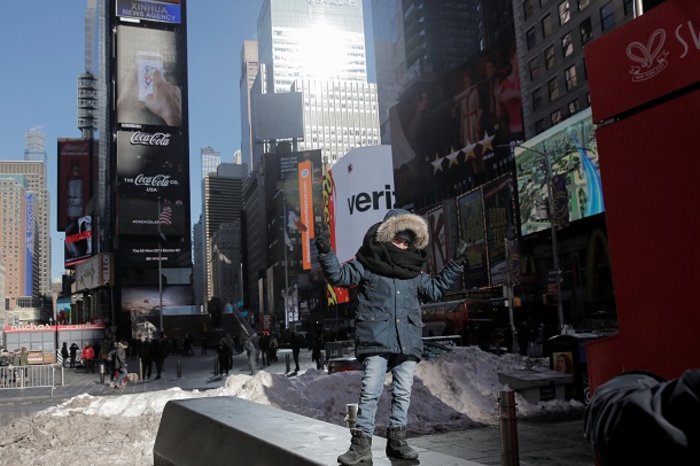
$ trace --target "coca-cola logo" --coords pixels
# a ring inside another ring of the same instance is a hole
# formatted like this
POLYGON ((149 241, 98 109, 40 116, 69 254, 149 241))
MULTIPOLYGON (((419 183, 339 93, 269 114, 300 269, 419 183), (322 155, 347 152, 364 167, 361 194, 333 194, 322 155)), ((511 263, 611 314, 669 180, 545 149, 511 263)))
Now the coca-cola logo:
POLYGON ((170 142, 171 133, 158 132, 154 133, 148 133, 137 131, 132 134, 130 140, 131 144, 139 145, 158 146, 168 146, 170 142))
POLYGON ((133 181, 134 185, 139 186, 166 187, 179 184, 177 180, 171 179, 170 175, 161 174, 157 174, 152 176, 147 176, 143 174, 138 174, 133 181))

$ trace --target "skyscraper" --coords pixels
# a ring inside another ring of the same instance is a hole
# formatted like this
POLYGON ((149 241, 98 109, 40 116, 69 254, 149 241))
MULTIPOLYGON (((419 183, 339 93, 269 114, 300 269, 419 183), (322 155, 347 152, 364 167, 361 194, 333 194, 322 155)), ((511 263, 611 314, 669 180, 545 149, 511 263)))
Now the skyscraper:
POLYGON ((302 93, 303 139, 298 142, 298 150, 320 149, 328 162, 333 163, 352 148, 379 143, 379 128, 376 85, 367 82, 362 1, 356 0, 341 2, 330 2, 299 0, 265 0, 258 21, 258 47, 260 68, 264 75, 265 85, 261 87, 275 93, 294 91, 302 93))
POLYGON ((2 210, 0 225, 0 255, 6 266, 6 275, 4 300, 2 308, 12 310, 16 308, 18 298, 25 295, 25 276, 26 258, 25 251, 26 225, 26 204, 27 194, 25 177, 18 175, 0 175, 0 203, 2 210))
POLYGON ((221 162, 221 159, 219 151, 217 151, 210 146, 206 146, 201 149, 202 169, 202 178, 204 178, 208 175, 212 173, 216 173, 217 168, 221 162))
POLYGON ((258 75, 259 68, 258 57, 258 46, 257 41, 249 40, 245 40, 241 52, 241 72, 239 84, 240 105, 241 119, 241 150, 243 162, 247 164, 250 171, 253 171, 256 167, 253 157, 254 151, 254 143, 251 124, 252 118, 252 114, 251 91, 258 75))

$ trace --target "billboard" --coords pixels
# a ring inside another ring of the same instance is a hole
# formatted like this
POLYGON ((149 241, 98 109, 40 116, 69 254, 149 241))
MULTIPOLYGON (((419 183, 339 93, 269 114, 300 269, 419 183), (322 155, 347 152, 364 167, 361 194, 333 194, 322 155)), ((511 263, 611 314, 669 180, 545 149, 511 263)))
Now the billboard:
POLYGON ((459 219, 460 236, 467 244, 467 255, 468 259, 464 275, 467 289, 485 287, 489 285, 488 274, 487 249, 482 190, 479 188, 471 192, 457 198, 458 213, 459 219))
POLYGON ((252 99, 252 106, 253 128, 257 139, 262 141, 299 138, 303 138, 303 109, 301 92, 287 92, 283 93, 253 94, 252 99))
POLYGON ((71 267, 89 258, 93 253, 92 217, 88 215, 79 218, 69 224, 65 231, 64 248, 64 265, 66 268, 71 267))
POLYGON ((323 205, 322 198, 322 167, 320 150, 312 150, 282 154, 268 154, 265 158, 265 171, 276 181, 277 189, 283 192, 285 221, 284 226, 284 240, 290 265, 289 272, 301 272, 304 268, 302 250, 308 251, 307 260, 312 261, 316 253, 315 247, 310 247, 308 243, 312 239, 313 223, 321 217, 323 205), (300 189, 300 180, 299 176, 301 167, 307 171, 309 177, 302 184, 305 188, 300 189), (310 191, 307 184, 310 180, 311 186, 310 191), (302 239, 307 243, 303 246, 302 239), (312 212, 308 211, 311 205, 312 212))
POLYGON ((149 235, 158 236, 159 231, 168 236, 189 236, 189 221, 187 207, 189 200, 188 178, 189 168, 185 147, 179 134, 170 132, 120 131, 117 135, 117 150, 119 155, 117 161, 117 209, 118 233, 128 235, 149 235))
POLYGON ((120 249, 123 253, 120 259, 122 265, 126 267, 149 268, 157 268, 158 264, 159 252, 163 268, 191 267, 191 248, 189 236, 176 238, 168 238, 164 241, 159 241, 157 236, 148 239, 136 238, 124 238, 120 239, 120 249))
POLYGON ((24 296, 32 296, 32 286, 33 282, 32 278, 33 272, 34 240, 34 193, 27 191, 26 196, 25 223, 25 259, 24 296))
POLYGON ((116 0, 116 15, 119 17, 135 18, 141 20, 177 24, 181 24, 181 11, 180 0, 116 0))
POLYGON ((426 206, 456 195, 498 177, 508 170, 510 162, 509 142, 524 139, 520 85, 514 40, 507 39, 461 66, 432 81, 420 83, 402 96, 399 103, 390 110, 390 119, 394 176, 397 206, 426 206))
POLYGON ((324 184, 329 196, 330 210, 333 214, 332 221, 327 220, 330 230, 332 247, 340 261, 344 262, 351 259, 362 244, 366 231, 374 224, 382 221, 387 212, 394 206, 393 172, 390 146, 369 146, 351 150, 344 156, 327 172, 324 184))
POLYGON ((521 226, 521 232, 523 236, 549 228, 548 183, 552 185, 555 196, 555 223, 561 225, 603 212, 604 208, 602 187, 597 146, 590 107, 515 148, 515 157, 521 226), (548 182, 545 155, 551 164, 552 180, 548 182), (563 194, 565 188, 566 200, 563 194))
POLYGON ((489 281, 491 286, 503 285, 508 283, 508 266, 506 252, 506 242, 509 232, 515 236, 515 221, 514 188, 512 178, 506 177, 483 186, 484 211, 487 240, 487 247, 489 274, 489 281))
MULTIPOLYGON (((85 207, 91 196, 91 172, 90 141, 81 139, 70 139, 60 138, 57 146, 58 162, 58 176, 57 185, 58 189, 57 204, 57 231, 65 231, 68 224, 85 215, 85 207)), ((70 228, 75 229, 75 225, 70 228)))
POLYGON ((182 126, 183 113, 182 88, 185 76, 184 63, 185 47, 179 33, 169 31, 128 26, 117 26, 117 92, 116 119, 119 124, 168 126, 175 127, 182 126))

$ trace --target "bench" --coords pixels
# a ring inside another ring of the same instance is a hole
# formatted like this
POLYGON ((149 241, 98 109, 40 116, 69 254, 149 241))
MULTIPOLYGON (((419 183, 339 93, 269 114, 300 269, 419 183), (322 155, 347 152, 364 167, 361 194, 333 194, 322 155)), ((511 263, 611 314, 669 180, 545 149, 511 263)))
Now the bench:
MULTIPOLYGON (((154 445, 154 466, 197 465, 227 465, 284 466, 337 465, 336 456, 346 451, 349 445, 350 436, 347 428, 235 397, 211 397, 169 401, 165 406, 154 445)), ((420 453, 420 464, 424 466, 479 466, 473 462, 422 449, 416 448, 420 453)), ((393 463, 384 454, 386 439, 374 435, 373 440, 373 466, 388 466, 393 463)))
POLYGON ((498 379, 500 383, 506 384, 512 389, 519 393, 530 403, 536 403, 556 399, 565 400, 565 385, 573 383, 573 375, 556 371, 546 368, 534 368, 529 369, 514 370, 498 373, 498 379))

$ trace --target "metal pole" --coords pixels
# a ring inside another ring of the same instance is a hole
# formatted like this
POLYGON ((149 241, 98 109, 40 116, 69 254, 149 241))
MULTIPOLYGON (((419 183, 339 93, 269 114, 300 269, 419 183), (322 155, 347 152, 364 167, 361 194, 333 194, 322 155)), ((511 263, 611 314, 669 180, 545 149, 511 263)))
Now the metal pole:
POLYGON ((506 288, 507 292, 507 303, 509 315, 509 322, 512 338, 512 343, 511 347, 513 353, 519 353, 520 350, 517 338, 517 332, 514 320, 513 301, 513 288, 511 271, 510 266, 510 253, 509 242, 512 241, 508 238, 512 235, 507 234, 505 240, 505 250, 507 270, 507 284, 506 288))
POLYGON ((281 223, 283 236, 282 238, 282 242, 284 253, 284 296, 285 318, 285 329, 288 329, 289 325, 289 315, 288 282, 288 263, 287 246, 285 240, 285 236, 286 208, 286 196, 282 190, 283 211, 282 224, 281 223))
POLYGON ((519 466, 519 452, 517 430, 517 419, 515 405, 514 391, 509 389, 500 391, 498 401, 499 405, 499 422, 501 441, 501 450, 502 466, 519 466))
POLYGON ((161 223, 160 216, 161 210, 160 195, 158 198, 158 242, 159 246, 158 251, 158 272, 159 294, 159 324, 160 332, 164 332, 163 315, 163 303, 162 280, 162 246, 161 227, 161 223))
POLYGON ((564 325, 563 305, 561 297, 561 273, 559 261, 559 256, 555 222, 554 219, 555 211, 552 182, 552 170, 551 163, 548 152, 545 145, 543 148, 543 155, 545 163, 546 173, 546 178, 549 202, 549 218, 551 234, 553 262, 554 271, 556 275, 557 289, 558 293, 557 298, 557 310, 559 330, 563 329, 564 325))

